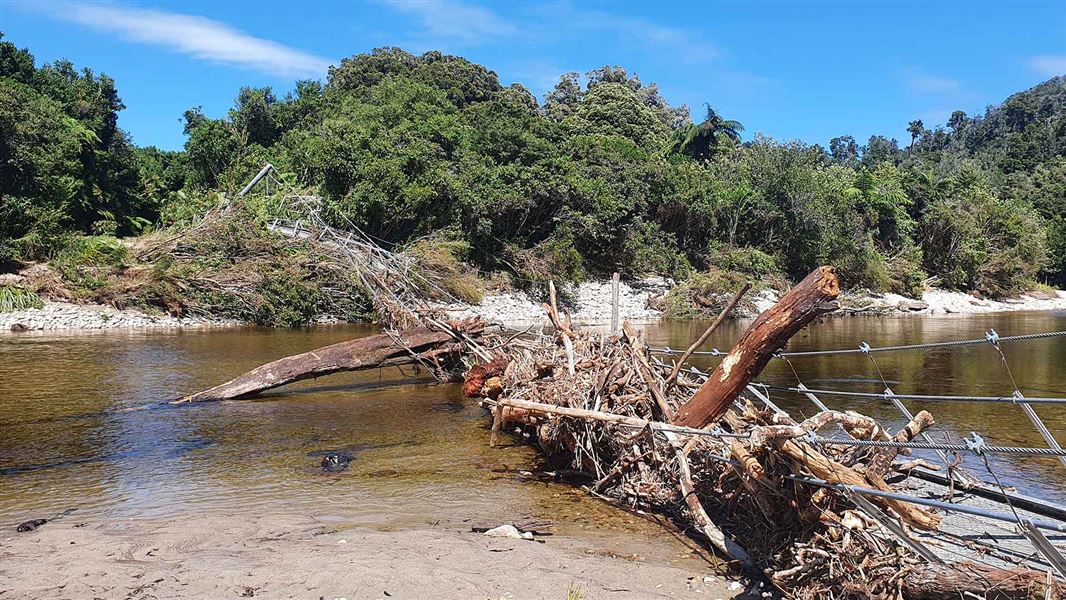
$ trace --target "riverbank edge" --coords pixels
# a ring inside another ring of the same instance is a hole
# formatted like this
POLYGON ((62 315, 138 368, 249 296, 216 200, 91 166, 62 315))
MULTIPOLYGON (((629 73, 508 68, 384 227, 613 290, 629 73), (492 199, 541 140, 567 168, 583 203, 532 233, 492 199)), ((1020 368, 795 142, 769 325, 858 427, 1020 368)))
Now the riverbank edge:
MULTIPOLYGON (((136 310, 122 310, 106 305, 46 301, 43 308, 0 313, 0 333, 29 331, 132 329, 202 329, 235 327, 249 324, 240 321, 205 317, 178 317, 148 313, 136 310)), ((842 295, 839 316, 889 316, 973 314, 1025 311, 1066 310, 1066 291, 1058 290, 1027 293, 1015 298, 1000 300, 983 299, 963 292, 929 289, 919 301, 894 294, 850 293, 842 295)), ((486 295, 478 305, 461 304, 439 305, 452 318, 480 317, 487 321, 508 324, 538 325, 547 321, 541 304, 523 292, 513 291, 486 295)), ((663 278, 650 278, 631 282, 621 282, 619 288, 619 319, 640 323, 657 322, 664 317, 662 311, 652 307, 673 288, 674 281, 663 278)), ((611 281, 588 282, 566 288, 566 305, 576 322, 588 325, 601 325, 610 323, 612 301, 611 281)), ((740 318, 752 318, 778 301, 780 293, 770 288, 753 293, 753 310, 736 315, 740 318)), ((324 319, 320 323, 338 323, 333 319, 324 319)))

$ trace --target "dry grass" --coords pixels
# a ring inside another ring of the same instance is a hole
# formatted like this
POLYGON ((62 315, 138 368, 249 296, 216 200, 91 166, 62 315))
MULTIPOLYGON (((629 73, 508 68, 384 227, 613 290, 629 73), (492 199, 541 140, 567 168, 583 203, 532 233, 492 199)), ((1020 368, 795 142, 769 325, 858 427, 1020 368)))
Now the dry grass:
POLYGON ((420 277, 412 278, 422 294, 429 298, 437 300, 447 300, 449 295, 468 303, 476 304, 481 301, 484 292, 475 270, 462 260, 470 253, 470 246, 467 242, 448 238, 445 234, 439 234, 417 240, 403 250, 403 254, 413 260, 412 267, 420 277))

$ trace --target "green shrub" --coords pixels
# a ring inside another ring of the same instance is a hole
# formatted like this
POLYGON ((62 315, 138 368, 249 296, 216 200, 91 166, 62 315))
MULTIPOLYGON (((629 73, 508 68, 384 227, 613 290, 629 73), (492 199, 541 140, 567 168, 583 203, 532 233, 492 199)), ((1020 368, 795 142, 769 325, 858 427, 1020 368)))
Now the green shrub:
MULTIPOLYGON (((664 318, 681 320, 703 318, 717 315, 729 299, 749 278, 741 273, 725 271, 713 267, 707 271, 692 273, 689 278, 675 286, 668 292, 665 299, 664 318)), ((750 308, 751 298, 749 293, 742 302, 742 307, 750 308)))
POLYGON ((5 285, 0 287, 0 312, 6 312, 30 309, 42 309, 44 305, 42 300, 38 294, 20 285, 5 285))
POLYGON ((949 288, 976 290, 985 295, 994 298, 1025 291, 1033 282, 1048 260, 1048 241, 1043 222, 1030 206, 1023 202, 996 198, 979 185, 962 183, 949 197, 936 201, 927 207, 923 227, 923 253, 926 270, 939 277, 942 285, 949 288))
POLYGON ((850 252, 840 255, 832 264, 837 266, 842 288, 863 288, 877 292, 886 291, 889 287, 890 279, 887 266, 883 256, 875 250, 872 242, 855 248, 850 252))
POLYGON ((129 248, 112 235, 93 235, 73 238, 54 260, 57 264, 69 267, 92 266, 96 267, 107 266, 123 266, 129 258, 129 248))
POLYGON ((91 227, 92 234, 96 236, 115 236, 118 230, 118 223, 112 219, 103 219, 94 222, 91 227))
POLYGON ((682 277, 686 275, 690 267, 687 261, 679 250, 675 236, 663 230, 658 224, 641 221, 634 226, 626 237, 621 254, 622 263, 618 270, 633 276, 654 275, 662 275, 674 277, 682 277))
POLYGON ((159 221, 165 226, 190 223, 204 215, 208 210, 219 207, 225 198, 222 194, 214 192, 189 191, 180 190, 169 194, 162 204, 159 217, 159 221))
POLYGON ((742 247, 734 248, 716 245, 711 250, 708 262, 716 267, 725 271, 732 271, 745 274, 753 278, 762 279, 782 272, 782 265, 778 258, 754 247, 742 247))
POLYGON ((515 271, 514 280, 518 286, 526 289, 553 280, 557 283, 579 283, 585 280, 584 259, 579 251, 574 247, 573 236, 570 230, 564 227, 557 231, 555 235, 531 248, 523 249, 507 246, 507 259, 505 263, 515 271))
POLYGON ((921 248, 912 244, 896 255, 887 260, 888 291, 912 298, 920 298, 924 290, 922 283, 928 276, 921 266, 921 248))
POLYGON ((260 299, 254 311, 254 322, 261 325, 281 327, 298 327, 310 324, 318 317, 320 304, 322 299, 320 290, 290 273, 278 272, 267 275, 259 289, 260 299))

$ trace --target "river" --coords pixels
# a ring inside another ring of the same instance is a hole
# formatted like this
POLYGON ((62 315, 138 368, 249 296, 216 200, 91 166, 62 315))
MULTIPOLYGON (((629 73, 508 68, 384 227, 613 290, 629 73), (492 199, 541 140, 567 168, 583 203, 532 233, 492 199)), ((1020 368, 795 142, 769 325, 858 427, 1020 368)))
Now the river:
MULTIPOLYGON (((265 361, 378 330, 370 326, 340 326, 303 330, 233 329, 217 330, 32 333, 0 336, 0 525, 76 507, 81 518, 158 517, 212 509, 262 511, 277 507, 313 510, 324 519, 353 520, 387 530, 438 521, 492 523, 519 516, 552 518, 563 532, 625 536, 648 531, 644 522, 590 499, 570 486, 534 480, 537 453, 520 443, 489 449, 487 420, 482 410, 461 396, 458 386, 409 381, 397 370, 341 375, 297 385, 257 401, 170 406, 160 401, 210 386, 265 361), (324 451, 348 451, 355 457, 347 471, 325 475, 319 465, 324 451)), ((1066 329, 1066 312, 831 319, 808 328, 794 339, 789 350, 854 348, 864 341, 876 346, 983 337, 988 328, 1009 335, 1066 329)), ((876 354, 877 366, 896 393, 1010 395, 1014 389, 997 352, 985 345, 929 351, 876 354)), ((1006 404, 908 404, 914 409, 927 408, 938 422, 933 438, 955 440, 977 430, 989 444, 1045 445, 1019 407, 1006 404)), ((762 381, 792 385, 798 376, 808 387, 880 392, 884 384, 867 356, 853 355, 794 358, 795 374, 781 359, 772 362, 762 381)), ((1066 337, 1003 345, 1009 368, 1023 393, 1034 396, 1066 396, 1066 337)), ((990 465, 1005 484, 1054 500, 1066 501, 1064 469, 1056 460, 994 457, 990 465)), ((645 326, 649 343, 683 349, 707 325, 698 321, 645 326)), ((855 409, 895 425, 903 422, 894 408, 879 401, 848 401, 826 397, 830 407, 855 409)), ((1057 405, 1036 408, 1062 443, 1066 444, 1066 411, 1057 405)), ((706 346, 727 349, 746 323, 726 324, 706 346)), ((814 413, 809 401, 783 394, 773 398, 796 415, 814 413)), ((696 366, 713 367, 715 358, 697 357, 696 366)), ((969 462, 983 476, 983 464, 969 462)))

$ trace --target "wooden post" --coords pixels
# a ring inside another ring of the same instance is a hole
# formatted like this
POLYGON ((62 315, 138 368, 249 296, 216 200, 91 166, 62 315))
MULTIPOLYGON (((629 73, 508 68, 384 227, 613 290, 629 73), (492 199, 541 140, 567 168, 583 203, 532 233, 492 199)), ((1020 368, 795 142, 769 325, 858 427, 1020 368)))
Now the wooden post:
POLYGON ((612 278, 612 302, 611 323, 611 327, 610 331, 613 333, 617 331, 619 326, 619 298, 620 276, 618 272, 614 272, 612 278))
POLYGON ((829 303, 839 295, 839 281, 836 269, 831 266, 821 266, 783 296, 776 305, 760 315, 691 399, 678 409, 674 423, 701 429, 719 418, 750 381, 757 377, 776 352, 785 345, 792 336, 813 319, 837 307, 829 303))

